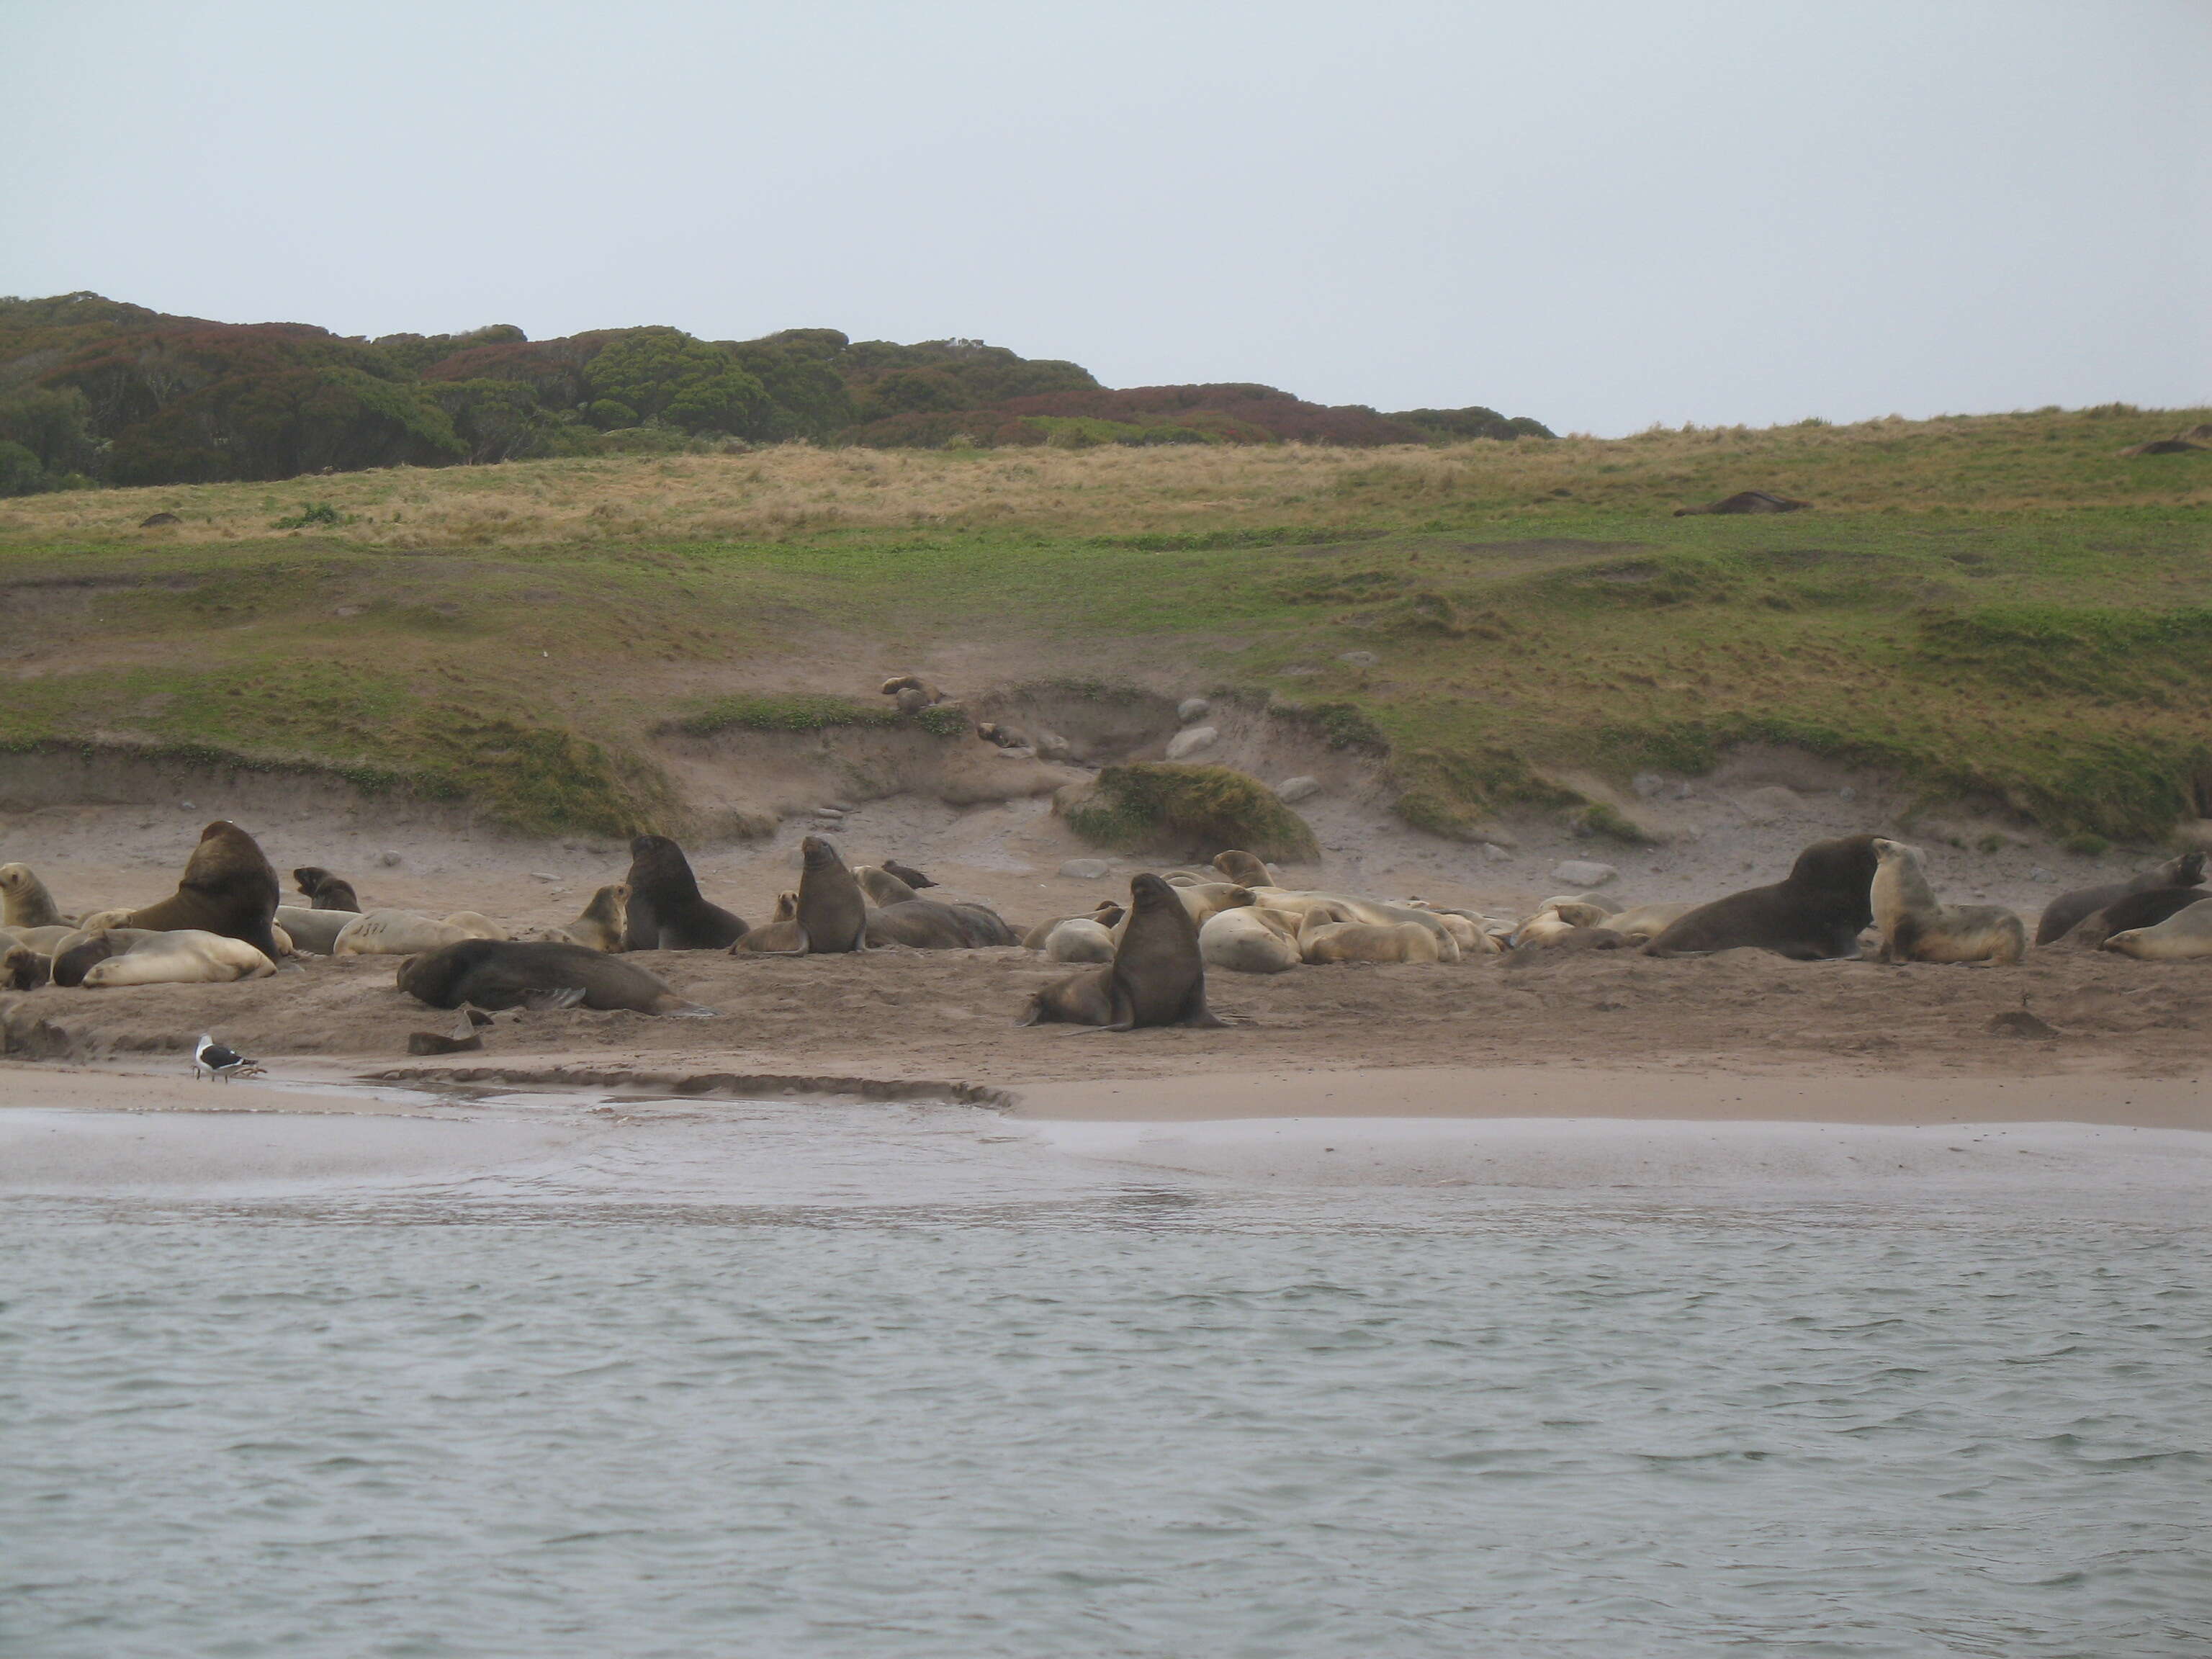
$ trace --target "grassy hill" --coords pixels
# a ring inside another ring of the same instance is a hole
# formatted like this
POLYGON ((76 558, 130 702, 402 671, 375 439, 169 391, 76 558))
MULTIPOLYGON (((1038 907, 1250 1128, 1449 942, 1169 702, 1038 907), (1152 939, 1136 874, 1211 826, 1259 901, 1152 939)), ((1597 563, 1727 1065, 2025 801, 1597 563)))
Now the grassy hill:
POLYGON ((7 596, 0 748, 98 744, 341 772, 358 781, 470 796, 521 828, 622 830, 678 810, 651 737, 673 722, 805 725, 886 719, 870 677, 956 644, 986 672, 1117 684, 1133 674, 1272 702, 1339 742, 1387 755, 1409 820, 1450 833, 1513 800, 1571 804, 1560 770, 1701 769, 1733 742, 1763 738, 1894 769, 1938 793, 1989 795, 2061 832, 2147 841, 2212 807, 2212 452, 2130 458, 2121 450, 2209 416, 2113 407, 2085 411, 1361 450, 1290 446, 878 451, 787 445, 742 454, 599 457, 235 484, 66 492, 0 502, 0 587, 7 596), (1812 500, 1816 509, 1776 518, 1672 517, 1674 507, 1754 487, 1812 500))

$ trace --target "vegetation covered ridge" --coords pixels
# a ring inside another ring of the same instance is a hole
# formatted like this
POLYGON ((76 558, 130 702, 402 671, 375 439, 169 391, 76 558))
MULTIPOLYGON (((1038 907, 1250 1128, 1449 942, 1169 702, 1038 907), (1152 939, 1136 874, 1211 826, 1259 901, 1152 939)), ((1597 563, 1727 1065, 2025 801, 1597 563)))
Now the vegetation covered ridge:
POLYGON ((1783 742, 1987 799, 2062 833, 2147 842, 2212 810, 2212 453, 2127 453, 2209 413, 2106 410, 1358 452, 1304 447, 878 453, 781 445, 740 456, 633 457, 25 497, 0 506, 1 744, 136 742, 443 781, 507 823, 615 828, 672 821, 681 810, 656 735, 731 729, 811 732, 892 718, 874 689, 884 675, 959 659, 966 694, 1079 670, 1109 684, 1243 697, 1388 767, 1409 821, 1459 835, 1515 802, 1579 808, 1577 778, 1705 769, 1741 742, 1783 742), (1813 509, 1771 517, 1673 517, 1674 508, 1750 487, 1813 501, 1813 509))
POLYGON ((168 315, 87 292, 38 299, 0 298, 0 497, 73 488, 274 479, 398 465, 436 466, 569 455, 709 452, 792 439, 888 447, 1253 444, 1296 441, 1356 447, 1550 434, 1540 422, 1478 407, 1381 415, 1364 406, 1323 407, 1256 384, 1109 389, 1074 362, 1028 358, 974 339, 857 343, 834 328, 794 328, 748 341, 705 341, 672 326, 609 328, 535 343, 510 324, 439 336, 342 337, 307 324, 232 325, 168 315))

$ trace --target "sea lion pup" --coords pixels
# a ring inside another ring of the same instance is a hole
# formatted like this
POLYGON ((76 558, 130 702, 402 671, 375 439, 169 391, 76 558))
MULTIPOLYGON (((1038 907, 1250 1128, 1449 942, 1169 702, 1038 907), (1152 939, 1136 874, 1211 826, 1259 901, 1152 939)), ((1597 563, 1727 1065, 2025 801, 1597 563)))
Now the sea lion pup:
POLYGON ((1071 918, 1056 922, 1044 941, 1042 950, 1047 961, 1069 964, 1111 963, 1116 945, 1110 929, 1089 918, 1071 918))
POLYGON ((1267 864, 1255 855, 1240 849, 1228 849, 1216 854, 1211 861, 1212 867, 1232 884, 1254 888, 1273 887, 1279 884, 1274 873, 1267 864))
POLYGON ((282 905, 275 914, 273 927, 289 935, 296 951, 305 954, 330 956, 338 934, 356 919, 357 913, 337 910, 322 910, 282 905))
POLYGON ((2035 944, 2045 945, 2061 938, 2087 916, 2132 894, 2163 888, 2191 888, 2201 886, 2205 879, 2206 855, 2202 852, 2187 852, 2124 880, 2069 891, 2058 896, 2043 910, 2035 934, 2035 944))
POLYGON ((1696 906, 1686 901, 1636 906, 1606 917, 1602 925, 1630 942, 1640 944, 1656 936, 1696 906))
POLYGON ((1705 505, 1675 509, 1674 516, 1687 516, 1708 514, 1759 514, 1784 513, 1808 509, 1814 505, 1810 501, 1787 497, 1761 490, 1746 490, 1705 505))
POLYGON ((1174 890, 1157 875, 1140 873, 1132 879, 1129 924, 1117 946, 1112 963, 1054 982, 1034 994, 1018 1024, 1025 1026, 1058 1021, 1111 1030, 1126 1030, 1142 1026, 1176 1024, 1210 1028, 1224 1024, 1206 1007, 1204 963, 1198 947, 1198 927, 1174 890))
POLYGON ((859 884, 834 845, 821 836, 809 835, 800 842, 804 862, 798 892, 796 921, 804 935, 805 951, 813 954, 848 953, 867 949, 868 902, 859 884))
POLYGON ((1876 959, 1895 964, 1907 962, 2017 963, 2027 949, 2025 927, 2016 914, 2001 906, 1945 904, 1939 900, 1927 878, 1923 852, 1908 844, 1877 836, 1873 843, 1879 864, 1870 888, 1870 901, 1881 941, 1876 959))
POLYGON ((380 909, 356 915, 335 936, 330 954, 337 957, 361 955, 414 955, 477 937, 460 927, 412 912, 393 909, 380 909))
POLYGON ((1694 908, 1644 945, 1644 954, 1660 956, 1704 954, 1741 946, 1756 946, 1797 960, 1847 958, 1859 955, 1858 934, 1873 921, 1870 890, 1877 860, 1869 834, 1817 842, 1802 851, 1784 881, 1737 893, 1694 908))
POLYGON ((794 890, 780 893, 774 916, 769 922, 751 928, 730 947, 730 954, 766 954, 801 956, 806 954, 806 935, 797 921, 799 895, 794 890))
POLYGON ((66 988, 80 986, 91 968, 158 935, 148 930, 114 928, 81 932, 58 942, 51 955, 50 976, 52 983, 66 988))
POLYGON ((17 861, 0 866, 0 924, 13 928, 61 925, 66 921, 42 880, 26 865, 17 861))
POLYGON ((625 880, 630 890, 625 927, 627 950, 725 950, 744 933, 748 925, 737 915, 704 899, 681 848, 669 837, 641 834, 629 843, 634 859, 625 880))
POLYGON ((205 826, 173 897, 131 913, 123 925, 160 932, 207 932, 241 940, 271 959, 280 953, 270 928, 282 894, 277 878, 254 838, 232 823, 218 820, 205 826))
POLYGON ((1308 910, 1298 928, 1297 941, 1303 960, 1309 963, 1456 963, 1462 959, 1457 944, 1449 935, 1409 922, 1375 924, 1345 918, 1340 908, 1335 916, 1322 909, 1308 910))
POLYGON ((306 866, 295 869, 293 874, 297 890, 310 899, 312 908, 359 913, 364 909, 352 885, 330 871, 318 866, 306 866))
POLYGON ((2098 947, 2141 960, 2176 960, 2212 956, 2212 907, 2201 903, 2186 906, 2157 925, 2112 931, 2098 947))
POLYGON ((1241 973, 1266 974, 1282 972, 1301 964, 1303 957, 1297 938, 1300 919, 1287 913, 1254 906, 1221 911, 1202 924, 1198 933, 1201 957, 1207 966, 1241 973))
POLYGON ((917 869, 895 860, 886 859, 880 867, 886 872, 902 881, 908 887, 918 891, 939 884, 917 869))
POLYGON ((52 958, 19 945, 10 945, 0 950, 0 990, 21 992, 37 989, 50 981, 52 958))
POLYGON ((459 928, 470 938, 505 940, 510 936, 501 925, 480 913, 465 910, 454 913, 443 919, 447 926, 459 928))
POLYGON ((204 929, 168 930, 131 945, 126 951, 93 965, 81 981, 85 989, 165 983, 219 983, 272 975, 276 969, 269 955, 243 940, 204 929))
POLYGON ((913 885, 880 866, 862 866, 853 867, 852 873, 868 899, 879 906, 909 901, 921 896, 913 885))
POLYGON ((2086 917, 2057 941, 2063 945, 2099 948, 2114 933, 2154 927, 2212 896, 2204 889, 2175 887, 2154 889, 2128 896, 2086 917))
POLYGON ((469 1005, 489 1010, 583 1006, 596 1010, 695 1018, 711 1017, 715 1011, 686 1001, 656 976, 635 964, 616 962, 609 953, 568 942, 472 939, 452 944, 401 962, 395 975, 398 989, 431 1006, 450 1009, 469 1005))
POLYGON ((617 883, 598 888, 580 915, 558 930, 564 940, 609 953, 623 951, 629 889, 625 884, 617 883))

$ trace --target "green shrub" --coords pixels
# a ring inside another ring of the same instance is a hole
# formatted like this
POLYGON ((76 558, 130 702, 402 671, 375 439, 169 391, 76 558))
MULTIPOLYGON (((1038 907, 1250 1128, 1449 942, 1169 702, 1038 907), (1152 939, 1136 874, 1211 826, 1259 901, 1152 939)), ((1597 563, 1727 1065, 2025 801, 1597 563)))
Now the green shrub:
POLYGON ((352 515, 343 514, 333 504, 319 502, 305 506, 295 514, 279 518, 272 521, 272 527, 278 529, 296 529, 319 526, 338 526, 353 522, 352 515))
POLYGON ((2085 857, 2098 857, 2108 850, 2112 843, 2105 837, 2092 832, 2083 831, 2067 836, 2059 843, 2063 851, 2085 857))
POLYGON ((1195 850, 1206 855, 1231 848, 1243 848, 1263 858, 1295 862, 1316 860, 1320 848, 1310 828, 1262 782, 1226 767, 1171 763, 1135 763, 1103 768, 1085 796, 1057 806, 1076 833, 1097 845, 1132 853, 1156 852, 1173 854, 1195 850))

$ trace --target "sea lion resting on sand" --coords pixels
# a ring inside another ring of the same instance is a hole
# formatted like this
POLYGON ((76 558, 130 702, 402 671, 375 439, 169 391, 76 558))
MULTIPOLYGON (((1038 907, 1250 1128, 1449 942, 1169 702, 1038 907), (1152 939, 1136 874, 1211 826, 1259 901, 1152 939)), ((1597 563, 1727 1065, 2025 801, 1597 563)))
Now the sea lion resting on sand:
POLYGON ((275 914, 274 927, 289 936, 295 950, 305 954, 331 956, 338 936, 360 914, 349 911, 281 906, 275 914))
POLYGON ((641 835, 630 842, 633 860, 625 882, 629 888, 624 941, 629 950, 725 950, 744 934, 748 926, 739 916, 705 900, 680 846, 665 836, 641 835))
MULTIPOLYGON (((339 957, 358 955, 413 955, 468 939, 486 938, 486 934, 453 919, 442 921, 404 910, 380 909, 356 915, 334 939, 331 954, 339 957)), ((460 916, 472 916, 472 913, 457 913, 460 916)))
POLYGON ((1080 917, 1054 916, 1036 924, 1020 938, 1019 943, 1024 948, 1042 951, 1053 931, 1064 921, 1080 920, 1094 921, 1109 931, 1117 927, 1127 914, 1126 908, 1115 901, 1102 899, 1090 915, 1080 917))
POLYGON ((240 940, 270 959, 282 953, 270 929, 282 894, 276 874, 253 838, 234 823, 219 820, 205 825, 174 896, 131 913, 122 925, 159 932, 207 932, 240 940))
POLYGON ((559 930, 559 939, 610 953, 623 951, 629 890, 626 884, 618 883, 599 887, 580 916, 559 930))
POLYGON ((1351 920, 1340 908, 1334 916, 1320 908, 1307 911, 1297 935, 1302 957, 1308 963, 1456 963, 1462 959, 1455 939, 1412 922, 1376 924, 1351 920))
POLYGON ((780 894, 773 917, 768 923, 751 928, 730 947, 730 954, 805 955, 807 937, 797 921, 799 895, 795 890, 780 894))
POLYGON ((914 948, 991 948, 1016 946, 1020 941, 1009 926, 989 907, 978 903, 943 902, 918 898, 871 910, 867 916, 867 943, 872 946, 901 945, 914 948))
POLYGON ((351 884, 328 870, 315 866, 295 868, 293 873, 297 890, 310 899, 311 907, 317 909, 359 913, 364 909, 351 884))
POLYGON ((40 927, 12 928, 7 931, 13 942, 50 957, 62 942, 83 931, 89 931, 71 924, 53 924, 40 927))
POLYGON ((2199 903, 2185 907, 2155 926, 2113 931, 2101 944, 2100 948, 2142 960, 2177 960, 2212 956, 2212 905, 2199 903))
POLYGON ((711 1017, 714 1011, 686 1001, 646 969, 586 946, 561 942, 474 939, 450 945, 402 962, 395 975, 398 989, 433 1006, 452 1009, 465 1004, 489 1010, 583 1006, 597 1010, 696 1018, 711 1017))
POLYGON ((1665 928, 1696 907, 1690 902, 1669 902, 1635 906, 1604 918, 1603 927, 1617 933, 1630 943, 1639 944, 1660 934, 1665 928))
POLYGON ((1266 974, 1282 972, 1300 965, 1304 959, 1297 938, 1300 919, 1285 912, 1256 907, 1246 907, 1223 910, 1207 920, 1198 930, 1200 957, 1207 966, 1243 973, 1266 974))
POLYGON ((1265 888, 1250 890, 1254 904, 1285 911, 1303 917, 1315 907, 1335 907, 1344 914, 1333 919, 1386 926, 1412 923, 1456 944, 1455 936, 1438 912, 1410 905, 1393 904, 1334 892, 1265 888))
POLYGON ((1117 1031, 1166 1024, 1215 1028, 1224 1024, 1206 1006, 1204 963, 1198 947, 1198 927, 1172 888, 1157 875, 1143 872, 1132 879, 1129 922, 1110 964, 1060 980, 1034 994, 1018 1024, 1024 1026, 1056 1021, 1117 1031))
POLYGON ((21 992, 37 989, 49 981, 51 972, 51 958, 21 945, 8 945, 0 949, 0 990, 21 992))
POLYGON ((0 924, 11 928, 61 925, 66 921, 44 883, 26 864, 12 862, 0 866, 0 924))
POLYGON ((92 965, 81 983, 88 989, 136 985, 173 983, 220 983, 274 975, 275 963, 267 954, 242 940, 201 929, 168 930, 135 943, 124 951, 92 965))
POLYGON ((58 942, 52 953, 50 972, 52 983, 66 988, 80 987, 92 967, 115 956, 121 955, 144 940, 160 936, 143 929, 104 928, 81 931, 58 942))
POLYGON ((2019 963, 2027 948, 2024 926, 2016 914, 2000 906, 1947 904, 1939 901, 1926 875, 1924 856, 1918 848, 1879 836, 1872 842, 1879 863, 1870 887, 1870 901, 1881 942, 1877 959, 1888 963, 2019 963))
POLYGON ((1509 947, 1516 950, 1544 947, 1561 941, 1579 929, 1593 927, 1607 921, 1611 914, 1601 903, 1565 896, 1547 899, 1515 929, 1509 939, 1509 947))
POLYGON ((81 929, 90 931, 125 926, 136 907, 112 907, 85 914, 75 925, 81 929))
POLYGON ((1054 924, 1043 942, 1042 950, 1047 961, 1069 964, 1111 963, 1116 945, 1109 929, 1092 918, 1068 918, 1054 924))
POLYGON ((1692 908, 1644 945, 1644 953, 1655 956, 1703 954, 1753 945, 1799 961, 1857 957, 1859 933, 1873 921, 1870 891, 1877 861, 1870 834, 1817 842, 1802 851, 1784 881, 1735 894, 1692 908))
POLYGON ((2164 888, 2192 888, 2203 885, 2206 871, 2206 855, 2202 852, 2187 852, 2124 880, 2069 891, 2057 896, 2043 910, 2035 934, 2035 944, 2045 945, 2062 938, 2087 917, 2131 895, 2164 888))
POLYGON ((2212 897, 2212 892, 2192 887, 2155 888, 2128 895, 2083 919, 2057 941, 2061 945, 2100 948, 2111 937, 2121 933, 2153 928, 2212 897))

